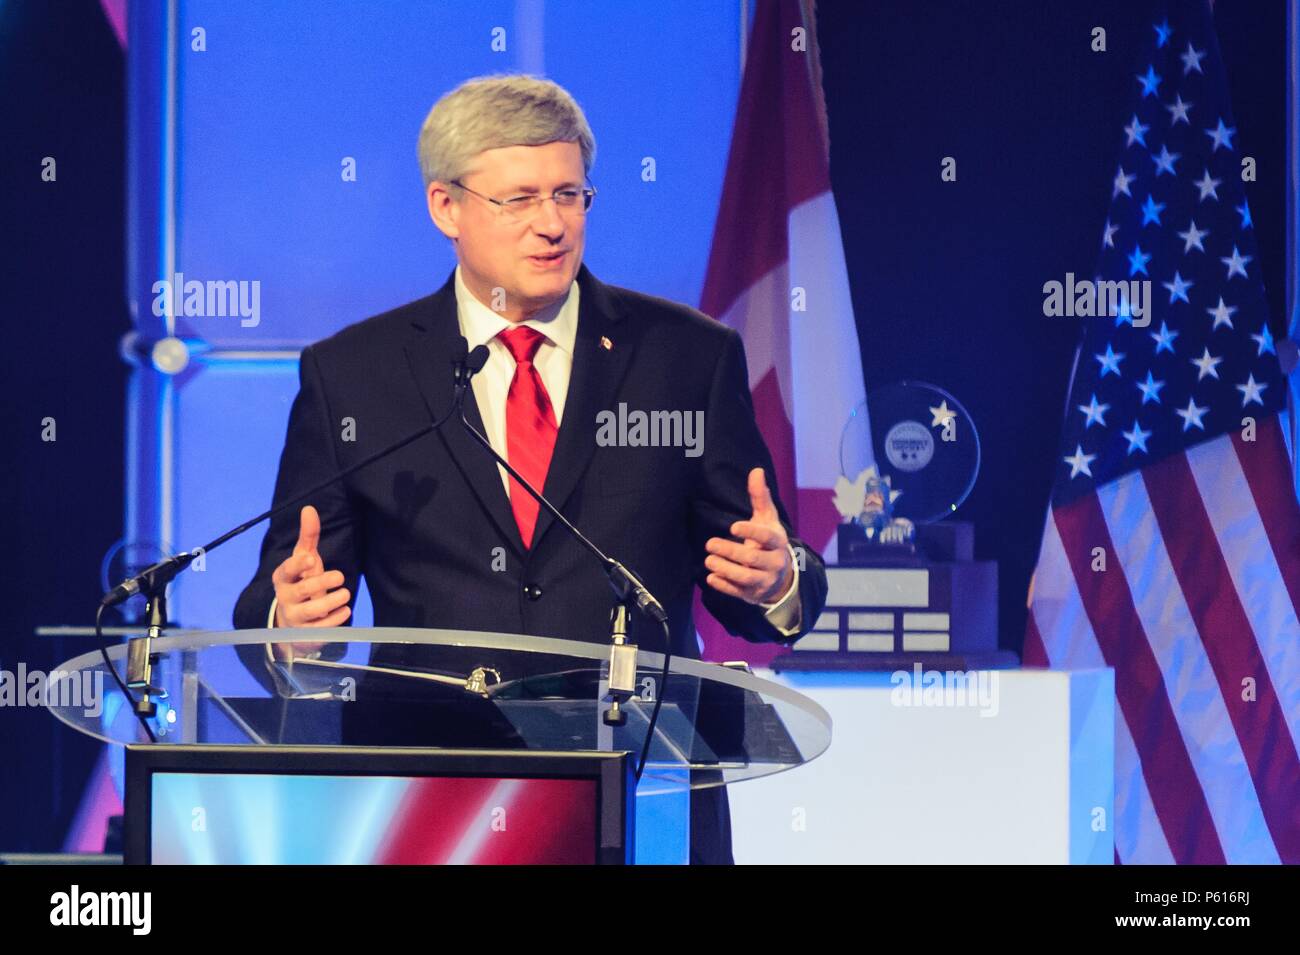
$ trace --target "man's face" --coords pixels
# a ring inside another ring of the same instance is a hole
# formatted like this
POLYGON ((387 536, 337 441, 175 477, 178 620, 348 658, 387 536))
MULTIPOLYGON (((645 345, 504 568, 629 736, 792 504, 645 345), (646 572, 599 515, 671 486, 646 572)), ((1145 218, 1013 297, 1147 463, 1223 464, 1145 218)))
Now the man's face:
POLYGON ((540 146, 510 146, 483 151, 459 182, 480 195, 464 193, 458 201, 450 198, 446 183, 431 182, 427 196, 431 215, 439 230, 454 240, 465 283, 480 300, 513 322, 522 320, 566 295, 579 269, 584 248, 585 217, 579 208, 562 211, 549 197, 558 189, 582 189, 585 184, 581 150, 577 143, 555 142, 540 146), (524 194, 547 197, 526 221, 512 221, 512 214, 479 196, 505 201, 524 194))

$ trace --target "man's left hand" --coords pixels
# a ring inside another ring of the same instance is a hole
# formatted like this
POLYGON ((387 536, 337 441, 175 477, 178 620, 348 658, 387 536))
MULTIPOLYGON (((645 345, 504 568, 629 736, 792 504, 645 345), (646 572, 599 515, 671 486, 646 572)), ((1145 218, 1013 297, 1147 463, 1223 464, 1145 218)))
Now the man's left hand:
POLYGON ((706 581, 712 588, 726 595, 739 598, 751 604, 776 603, 790 590, 794 576, 787 535, 772 500, 762 468, 753 468, 748 476, 748 491, 752 508, 751 519, 736 522, 729 528, 736 541, 713 537, 706 542, 707 556, 704 563, 709 572, 706 581))

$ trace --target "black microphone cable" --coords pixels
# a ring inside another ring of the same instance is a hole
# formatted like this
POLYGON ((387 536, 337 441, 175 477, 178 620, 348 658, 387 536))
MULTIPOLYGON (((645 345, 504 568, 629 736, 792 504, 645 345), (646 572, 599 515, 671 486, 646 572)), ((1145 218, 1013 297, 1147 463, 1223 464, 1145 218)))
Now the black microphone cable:
MULTIPOLYGON (((468 421, 464 409, 465 387, 457 393, 456 407, 461 423, 482 447, 557 521, 590 553, 602 564, 616 594, 621 601, 632 599, 643 613, 661 626, 664 637, 664 660, 659 685, 635 774, 638 784, 645 768, 663 700, 666 694, 672 655, 671 634, 665 609, 637 577, 619 562, 609 557, 575 526, 501 455, 493 448, 489 440, 468 421)), ((465 385, 486 364, 489 354, 487 347, 479 344, 467 355, 465 385)))

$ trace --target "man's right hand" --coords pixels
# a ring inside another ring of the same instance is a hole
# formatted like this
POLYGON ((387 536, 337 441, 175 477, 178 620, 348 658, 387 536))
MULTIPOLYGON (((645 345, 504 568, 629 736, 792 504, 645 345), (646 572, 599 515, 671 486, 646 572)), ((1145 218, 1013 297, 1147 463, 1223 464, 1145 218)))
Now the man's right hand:
MULTIPOLYGON (((272 576, 276 600, 275 627, 340 627, 350 616, 350 592, 343 586, 345 579, 342 571, 326 570, 318 549, 321 528, 319 515, 315 508, 309 505, 302 508, 300 515, 300 533, 292 554, 276 568, 272 576)), ((326 644, 286 643, 273 645, 277 659, 286 659, 317 651, 326 644)))

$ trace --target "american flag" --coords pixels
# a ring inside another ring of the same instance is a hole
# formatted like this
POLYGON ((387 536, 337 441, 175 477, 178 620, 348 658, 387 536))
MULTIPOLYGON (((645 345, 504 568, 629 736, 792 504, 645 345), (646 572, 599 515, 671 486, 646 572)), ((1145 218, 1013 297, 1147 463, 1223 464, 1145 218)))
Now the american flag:
POLYGON ((1053 495, 1031 594, 1024 663, 1061 668, 1113 667, 1117 678, 1116 784, 1113 826, 1116 861, 1127 863, 1300 863, 1300 519, 1280 417, 1287 389, 1272 334, 1243 178, 1243 157, 1209 7, 1179 3, 1152 28, 1133 81, 1134 105, 1124 118, 1097 273, 1102 280, 1151 280, 1150 313, 1136 320, 1126 307, 1113 316, 1087 319, 1072 383, 1053 495))

